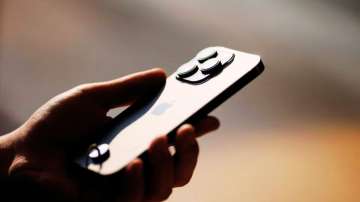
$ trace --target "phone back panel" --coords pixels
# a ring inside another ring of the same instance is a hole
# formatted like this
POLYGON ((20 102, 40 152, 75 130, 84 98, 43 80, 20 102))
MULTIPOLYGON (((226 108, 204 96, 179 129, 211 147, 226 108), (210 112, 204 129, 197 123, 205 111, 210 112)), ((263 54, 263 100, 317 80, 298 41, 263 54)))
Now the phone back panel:
POLYGON ((261 73, 264 67, 259 56, 237 51, 222 47, 216 47, 217 49, 235 54, 235 57, 231 64, 225 68, 217 75, 205 82, 196 85, 180 81, 176 78, 176 73, 169 76, 163 89, 155 96, 139 106, 126 111, 116 119, 113 127, 105 133, 102 139, 98 140, 97 144, 101 144, 105 143, 109 145, 109 157, 101 164, 95 164, 88 161, 88 154, 83 155, 76 160, 79 165, 102 175, 110 175, 118 171, 145 151, 153 140, 157 137, 168 134, 176 129, 182 124, 197 116, 205 115, 215 108, 238 90, 249 82, 261 73))

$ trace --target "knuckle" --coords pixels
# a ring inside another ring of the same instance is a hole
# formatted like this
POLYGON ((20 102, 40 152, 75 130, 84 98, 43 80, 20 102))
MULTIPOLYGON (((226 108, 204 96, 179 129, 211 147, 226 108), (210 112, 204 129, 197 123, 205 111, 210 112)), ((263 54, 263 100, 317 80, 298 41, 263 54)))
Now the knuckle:
POLYGON ((89 91, 91 87, 91 84, 87 83, 83 84, 81 84, 73 88, 74 91, 78 92, 83 94, 89 91))
POLYGON ((93 92, 93 84, 89 83, 84 83, 86 84, 81 84, 75 87, 70 90, 70 95, 81 99, 83 98, 85 99, 91 97, 93 92))

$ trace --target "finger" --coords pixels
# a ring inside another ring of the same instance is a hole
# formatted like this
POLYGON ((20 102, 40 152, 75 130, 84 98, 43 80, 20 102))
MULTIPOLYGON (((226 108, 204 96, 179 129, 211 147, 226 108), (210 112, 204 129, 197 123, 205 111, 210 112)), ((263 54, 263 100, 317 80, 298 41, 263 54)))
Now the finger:
POLYGON ((148 154, 147 158, 148 162, 145 172, 146 172, 145 196, 146 200, 153 201, 161 201, 165 200, 170 196, 174 182, 174 166, 172 156, 170 155, 168 141, 166 136, 162 136, 154 140, 150 146, 148 150, 148 154))
POLYGON ((220 122, 216 117, 210 116, 208 116, 197 122, 196 121, 193 125, 195 129, 196 138, 197 137, 199 137, 205 134, 215 130, 219 128, 220 124, 220 122))
POLYGON ((135 159, 125 168, 124 173, 124 177, 122 180, 126 183, 124 187, 121 187, 125 190, 118 190, 118 194, 119 192, 121 194, 117 196, 117 201, 129 201, 134 202, 143 201, 144 191, 144 183, 143 168, 144 170, 143 161, 140 159, 135 159))
POLYGON ((175 164, 175 180, 174 184, 176 187, 183 186, 189 182, 193 174, 196 165, 199 152, 199 148, 198 144, 196 140, 194 128, 190 124, 186 124, 181 127, 177 131, 175 144, 176 150, 174 157, 175 161, 174 166, 175 164))
POLYGON ((86 94, 97 103, 106 108, 106 109, 110 109, 116 107, 125 105, 132 102, 136 99, 149 92, 149 91, 153 92, 160 89, 165 83, 166 79, 165 73, 162 69, 158 68, 153 69, 149 70, 132 74, 124 77, 109 81, 95 83, 85 84, 78 87, 86 94))

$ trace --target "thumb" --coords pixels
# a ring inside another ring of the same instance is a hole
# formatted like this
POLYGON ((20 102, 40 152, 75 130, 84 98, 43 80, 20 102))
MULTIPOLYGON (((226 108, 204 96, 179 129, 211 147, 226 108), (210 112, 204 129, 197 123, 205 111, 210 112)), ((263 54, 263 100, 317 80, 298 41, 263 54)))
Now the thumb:
POLYGON ((156 68, 132 74, 116 79, 108 81, 80 85, 81 90, 84 92, 93 100, 98 104, 106 109, 114 108, 120 106, 126 105, 132 102, 136 99, 142 96, 148 92, 159 90, 162 86, 163 87, 166 81, 166 75, 163 69, 156 68))

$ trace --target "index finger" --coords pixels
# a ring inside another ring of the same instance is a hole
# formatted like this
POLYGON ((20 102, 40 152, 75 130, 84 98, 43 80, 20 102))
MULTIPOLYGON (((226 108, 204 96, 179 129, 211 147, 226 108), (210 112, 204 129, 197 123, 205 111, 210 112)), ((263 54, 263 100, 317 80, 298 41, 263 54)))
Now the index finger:
POLYGON ((86 84, 79 86, 89 97, 91 99, 104 108, 109 109, 129 104, 139 97, 143 96, 150 91, 152 92, 161 88, 165 84, 166 80, 166 75, 163 69, 157 68, 153 69, 136 73, 123 77, 109 81, 86 84))

